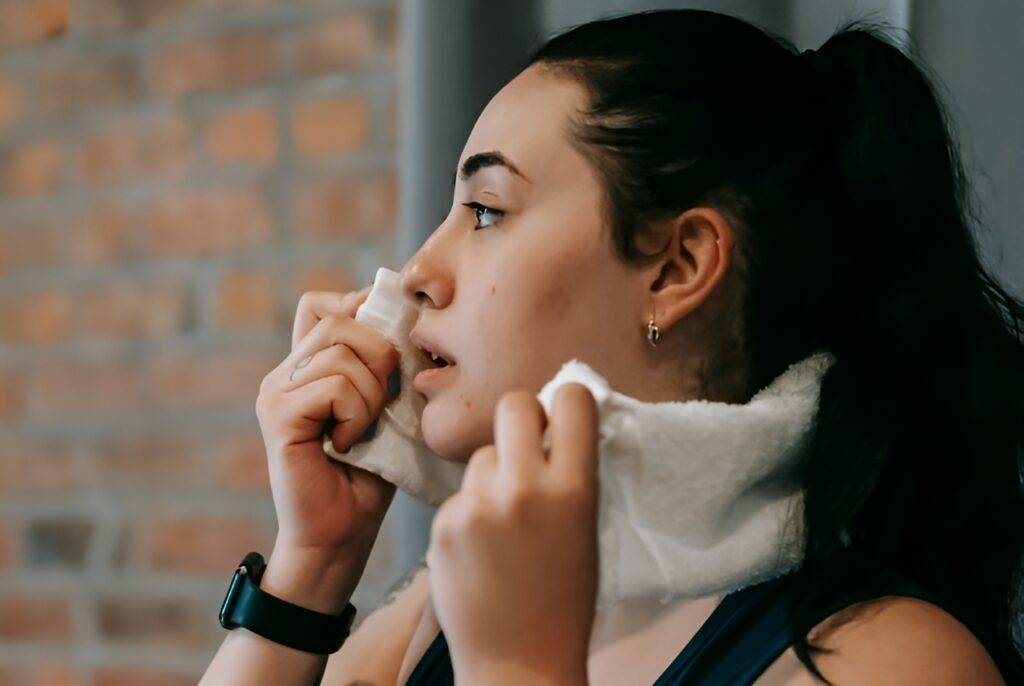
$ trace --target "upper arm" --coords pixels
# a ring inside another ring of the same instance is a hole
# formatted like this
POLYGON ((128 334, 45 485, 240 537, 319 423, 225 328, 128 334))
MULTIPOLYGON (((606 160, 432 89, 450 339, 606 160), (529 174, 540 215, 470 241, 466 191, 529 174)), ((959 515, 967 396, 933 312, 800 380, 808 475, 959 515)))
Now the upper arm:
POLYGON ((429 595, 429 581, 427 567, 415 568, 410 582, 395 594, 389 593, 385 603, 370 613, 347 639, 341 649, 329 657, 321 683, 327 686, 347 686, 352 683, 380 685, 396 683, 403 659, 411 638, 418 624, 429 595))
MULTIPOLYGON (((867 683, 882 685, 893 684, 926 684, 939 686, 970 683, 979 686, 1002 686, 1004 682, 992 658, 973 634, 953 616, 937 606, 919 599, 899 596, 889 596, 855 605, 823 621, 809 635, 809 642, 833 651, 829 653, 812 653, 812 659, 824 677, 834 684, 867 683), (847 622, 841 622, 848 612, 853 617, 847 622)), ((799 686, 822 683, 801 665, 800 674, 784 682, 789 686, 799 686)))

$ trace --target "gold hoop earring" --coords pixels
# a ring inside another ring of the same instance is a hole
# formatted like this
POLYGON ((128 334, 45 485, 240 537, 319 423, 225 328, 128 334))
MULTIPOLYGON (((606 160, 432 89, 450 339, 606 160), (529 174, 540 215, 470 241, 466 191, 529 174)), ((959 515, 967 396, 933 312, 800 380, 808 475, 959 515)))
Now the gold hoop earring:
POLYGON ((651 346, 655 347, 660 337, 660 330, 654 322, 654 317, 652 315, 647 325, 647 339, 651 346))

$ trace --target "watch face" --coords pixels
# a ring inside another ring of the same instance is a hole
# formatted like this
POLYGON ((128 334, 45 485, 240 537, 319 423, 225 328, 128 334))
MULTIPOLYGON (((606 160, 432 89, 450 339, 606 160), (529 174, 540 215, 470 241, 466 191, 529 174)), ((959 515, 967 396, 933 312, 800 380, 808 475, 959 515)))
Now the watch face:
POLYGON ((245 567, 241 566, 235 571, 219 612, 219 619, 221 626, 227 629, 233 629, 238 627, 237 623, 233 622, 230 617, 234 609, 235 603, 241 589, 244 579, 245 567))

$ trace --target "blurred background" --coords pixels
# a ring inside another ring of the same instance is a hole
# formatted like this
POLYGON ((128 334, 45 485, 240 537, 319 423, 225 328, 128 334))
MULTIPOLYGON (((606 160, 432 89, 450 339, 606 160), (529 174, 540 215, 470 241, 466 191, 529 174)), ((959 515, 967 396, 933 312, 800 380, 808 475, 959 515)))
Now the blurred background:
MULTIPOLYGON (((196 683, 224 636, 216 616, 234 566, 248 550, 270 551, 276 525, 254 404, 261 379, 289 352, 292 317, 300 294, 308 290, 349 291, 367 286, 379 265, 398 270, 445 215, 451 203, 450 177, 480 108, 515 73, 528 50, 553 31, 603 15, 659 7, 701 7, 739 15, 806 47, 818 47, 841 21, 868 15, 907 30, 942 82, 983 211, 985 257, 1011 289, 1024 294, 1024 193, 1024 5, 1017 0, 860 2, 833 0, 667 2, 414 0, 0 0, 0 685, 176 686, 196 683)), ((397 495, 354 601, 361 621, 426 549, 431 510, 397 495)))

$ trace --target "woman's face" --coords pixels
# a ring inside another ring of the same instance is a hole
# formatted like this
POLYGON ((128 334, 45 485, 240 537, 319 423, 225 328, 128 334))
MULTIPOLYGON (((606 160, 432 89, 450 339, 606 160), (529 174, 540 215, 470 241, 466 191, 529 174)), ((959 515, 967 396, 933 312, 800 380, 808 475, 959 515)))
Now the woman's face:
POLYGON ((653 359, 643 329, 652 306, 649 278, 618 260, 600 214, 600 191, 595 169, 569 145, 564 129, 569 113, 583 105, 584 92, 579 85, 531 66, 498 92, 479 116, 461 154, 452 207, 447 217, 402 269, 405 292, 423 305, 414 332, 449 352, 456 363, 423 392, 428 401, 421 419, 426 444, 444 459, 467 462, 476 448, 493 442, 493 416, 497 402, 504 393, 521 388, 536 394, 564 363, 576 356, 604 376, 617 391, 645 399, 656 391, 648 386, 653 359), (492 153, 491 163, 472 164, 477 155, 492 153), (493 163, 499 154, 510 166, 493 163), (465 203, 479 203, 488 209, 466 207, 465 203), (462 168, 469 161, 469 174, 463 179, 462 168))

